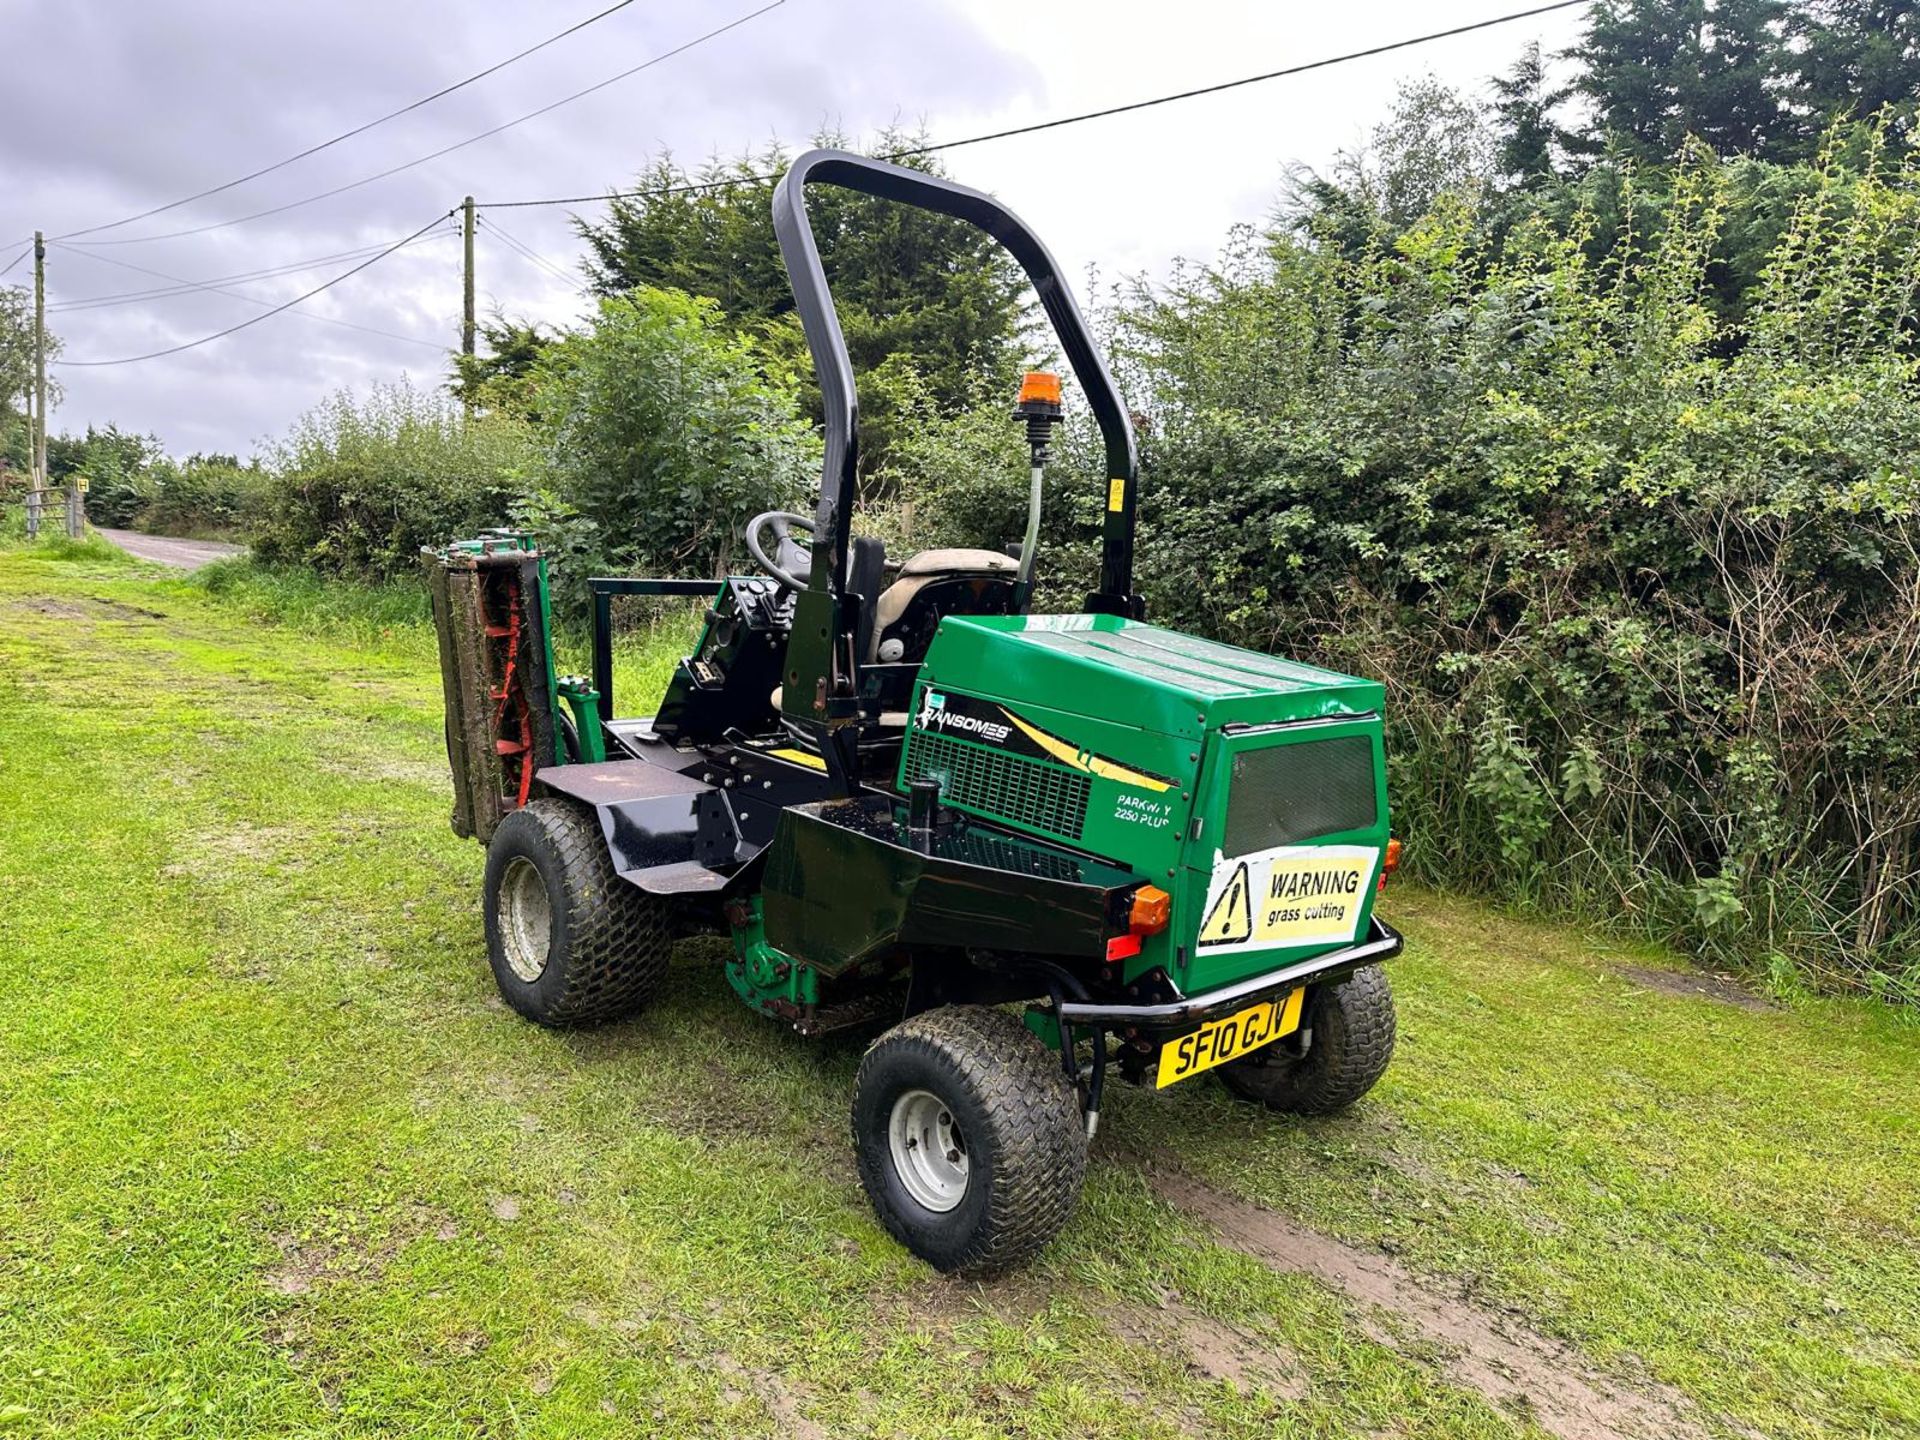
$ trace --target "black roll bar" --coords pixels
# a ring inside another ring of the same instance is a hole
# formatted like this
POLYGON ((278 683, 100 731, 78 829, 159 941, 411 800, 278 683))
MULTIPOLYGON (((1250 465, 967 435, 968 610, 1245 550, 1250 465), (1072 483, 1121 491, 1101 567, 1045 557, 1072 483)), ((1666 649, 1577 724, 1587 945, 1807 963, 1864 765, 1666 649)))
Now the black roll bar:
POLYGON ((1099 590, 1085 601, 1089 610, 1137 617, 1143 610, 1131 587, 1137 494, 1137 452, 1127 411, 1055 261, 1039 238, 1012 212, 986 194, 925 173, 843 151, 817 148, 795 159, 773 194, 773 225, 823 395, 825 454, 814 547, 821 558, 814 563, 809 587, 842 595, 847 583, 851 520, 857 497, 858 405, 851 363, 805 206, 805 187, 811 183, 832 185, 959 218, 989 233, 1015 258, 1030 279, 1099 425, 1105 444, 1108 484, 1099 590))

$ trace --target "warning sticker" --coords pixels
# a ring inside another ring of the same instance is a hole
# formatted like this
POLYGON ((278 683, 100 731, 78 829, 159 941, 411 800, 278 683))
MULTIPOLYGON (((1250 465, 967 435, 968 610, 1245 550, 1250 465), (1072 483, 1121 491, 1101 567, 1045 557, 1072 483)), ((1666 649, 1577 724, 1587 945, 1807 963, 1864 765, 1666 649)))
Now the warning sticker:
POLYGON ((1252 926, 1247 867, 1243 861, 1235 865, 1226 887, 1216 897, 1210 896, 1211 904, 1199 933, 1198 944, 1202 947, 1242 942, 1251 938, 1252 926))
POLYGON ((1278 848, 1231 859, 1216 856, 1197 946, 1216 953, 1243 949, 1350 943, 1356 938, 1360 916, 1378 867, 1379 850, 1361 846, 1299 846, 1278 848))

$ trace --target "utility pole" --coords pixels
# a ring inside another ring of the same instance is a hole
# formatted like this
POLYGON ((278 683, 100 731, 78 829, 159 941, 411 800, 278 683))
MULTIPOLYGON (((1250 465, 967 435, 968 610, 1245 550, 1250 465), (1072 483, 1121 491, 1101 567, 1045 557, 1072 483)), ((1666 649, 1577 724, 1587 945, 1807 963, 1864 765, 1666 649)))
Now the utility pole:
POLYGON ((47 480, 46 428, 47 402, 45 308, 45 245, 42 231, 35 230, 34 239, 35 281, 35 336, 36 382, 35 421, 33 432, 33 483, 36 488, 45 489, 47 480))
POLYGON ((462 354, 471 357, 475 354, 476 327, 475 300, 475 200, 470 194, 463 201, 463 232, 464 250, 462 354))
MULTIPOLYGON (((462 357, 470 360, 475 354, 476 332, 475 293, 475 203, 472 195, 467 195, 462 205, 464 258, 463 271, 463 316, 461 340, 462 357)), ((465 411, 470 417, 474 411, 471 367, 461 367, 461 386, 465 411)))
POLYGON ((37 433, 32 385, 25 385, 22 396, 27 424, 29 477, 26 501, 26 536, 30 540, 38 537, 42 496, 35 467, 35 438, 37 433))

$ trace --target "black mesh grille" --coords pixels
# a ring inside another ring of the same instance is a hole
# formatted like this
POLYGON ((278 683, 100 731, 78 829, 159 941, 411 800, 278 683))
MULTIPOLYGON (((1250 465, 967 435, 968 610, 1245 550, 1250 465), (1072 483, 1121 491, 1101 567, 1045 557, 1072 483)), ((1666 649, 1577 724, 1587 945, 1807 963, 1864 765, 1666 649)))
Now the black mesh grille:
POLYGON ((962 858, 971 863, 1009 872, 1038 875, 1077 884, 1082 878, 1082 867, 1078 860, 1070 856, 1041 850, 1035 846, 1023 845, 1001 834, 989 834, 978 828, 969 830, 960 853, 962 858))
POLYGON ((1365 734, 1245 750, 1235 756, 1228 806, 1224 852, 1229 857, 1302 842, 1334 833, 1371 828, 1377 820, 1373 738, 1365 734))
POLYGON ((902 779, 907 783, 926 778, 938 778, 946 802, 1073 840, 1081 838, 1089 795, 1089 779, 1056 766, 1000 752, 992 752, 928 733, 916 727, 910 734, 902 779))

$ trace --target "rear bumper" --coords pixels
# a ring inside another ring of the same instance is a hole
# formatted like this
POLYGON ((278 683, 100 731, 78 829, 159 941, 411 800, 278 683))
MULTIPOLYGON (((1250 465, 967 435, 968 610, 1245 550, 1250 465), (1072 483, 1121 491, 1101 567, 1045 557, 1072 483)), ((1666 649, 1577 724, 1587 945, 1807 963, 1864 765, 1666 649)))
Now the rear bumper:
POLYGON ((1304 983, 1333 978, 1367 964, 1380 962, 1398 955, 1404 946, 1401 935, 1376 917, 1372 919, 1366 940, 1220 989, 1169 1002, 1143 1005, 1113 1004, 1091 1001, 1064 1001, 1059 1008, 1063 1023, 1132 1027, 1145 1030, 1173 1030, 1197 1025, 1233 1012, 1248 1005, 1283 994, 1304 983))

